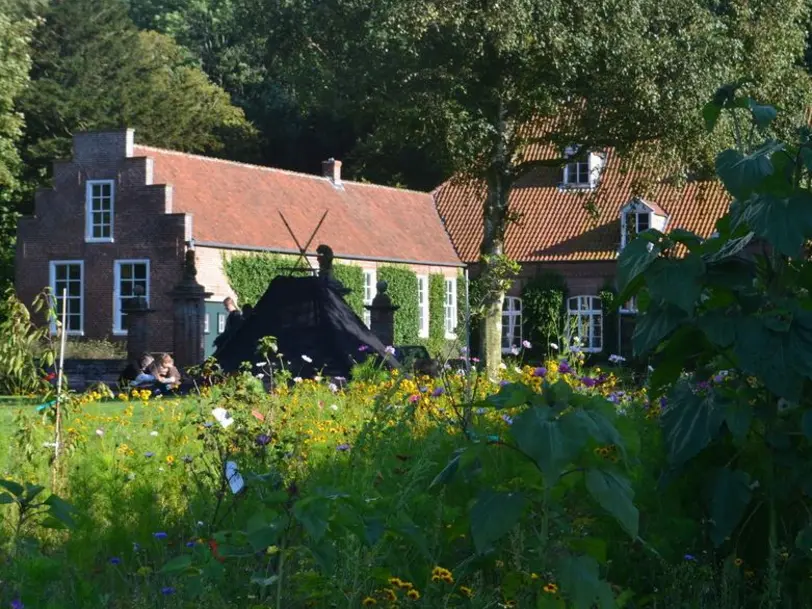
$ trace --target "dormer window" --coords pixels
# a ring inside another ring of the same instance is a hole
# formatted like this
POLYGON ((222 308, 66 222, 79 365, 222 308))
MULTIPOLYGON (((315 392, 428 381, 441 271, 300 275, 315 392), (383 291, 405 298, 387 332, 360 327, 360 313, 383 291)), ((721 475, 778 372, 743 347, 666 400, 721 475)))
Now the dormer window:
MULTIPOLYGON (((593 188, 597 186, 603 164, 603 159, 600 155, 590 152, 565 165, 563 169, 562 182, 562 186, 566 188, 593 188)), ((578 148, 574 147, 570 147, 565 150, 566 157, 572 157, 578 154, 578 148)))
POLYGON ((639 234, 652 228, 662 231, 664 231, 668 218, 667 213, 660 207, 656 204, 638 199, 634 199, 621 209, 621 250, 639 234))

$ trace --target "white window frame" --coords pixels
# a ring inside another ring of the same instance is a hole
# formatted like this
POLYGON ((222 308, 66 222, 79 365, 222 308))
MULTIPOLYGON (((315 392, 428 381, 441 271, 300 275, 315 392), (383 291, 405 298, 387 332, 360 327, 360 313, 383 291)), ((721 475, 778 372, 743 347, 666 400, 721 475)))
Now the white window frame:
MULTIPOLYGON (((62 312, 59 306, 59 299, 62 295, 56 291, 56 266, 78 265, 80 268, 80 294, 78 298, 80 302, 80 326, 79 330, 67 330, 67 335, 80 336, 84 335, 85 305, 85 269, 83 260, 53 260, 49 262, 49 283, 52 294, 52 303, 55 309, 56 317, 57 320, 61 322, 61 316, 62 312)), ((51 325, 51 331, 54 335, 57 330, 56 320, 51 325)), ((68 296, 69 299, 73 297, 68 296)))
POLYGON ((204 326, 203 331, 206 335, 210 334, 210 313, 206 312, 204 314, 204 326))
MULTIPOLYGON (((376 269, 363 269, 364 286, 363 303, 366 306, 371 305, 376 294, 377 276, 376 269)), ((365 308, 363 314, 363 321, 368 328, 371 327, 371 311, 365 308)))
POLYGON ((114 226, 115 204, 116 189, 114 180, 88 180, 86 183, 85 196, 85 208, 86 228, 85 241, 93 243, 110 243, 114 241, 114 226), (93 201, 93 190, 94 186, 102 186, 107 184, 110 188, 110 207, 109 211, 110 215, 110 232, 109 237, 93 237, 93 231, 94 226, 92 205, 93 201))
POLYGON ((218 335, 222 334, 225 331, 227 316, 225 313, 219 312, 217 313, 218 331, 218 335))
POLYGON ((114 275, 113 298, 114 317, 113 332, 114 335, 123 336, 127 336, 127 330, 122 327, 122 304, 120 296, 121 268, 123 265, 136 264, 146 264, 146 286, 144 296, 148 305, 150 301, 151 282, 150 277, 151 267, 149 259, 121 259, 114 261, 114 275))
POLYGON ((600 296, 586 295, 580 295, 568 298, 567 303, 568 322, 567 326, 570 342, 574 324, 576 334, 581 340, 580 350, 590 353, 597 353, 603 351, 603 343, 604 331, 602 302, 600 296), (600 335, 597 339, 594 335, 595 325, 592 321, 597 317, 600 335), (585 318, 587 321, 585 328, 584 324, 585 318))
POLYGON ((566 187, 577 188, 588 188, 592 187, 590 155, 584 160, 580 160, 567 163, 564 168, 563 179, 563 183, 566 187), (586 181, 579 181, 584 171, 586 172, 586 181))
POLYGON ((445 277, 444 304, 444 317, 445 335, 446 339, 455 339, 456 335, 455 331, 458 324, 457 282, 456 278, 451 278, 445 277))
POLYGON ((429 338, 429 317, 430 313, 429 302, 429 288, 430 284, 428 275, 417 275, 418 287, 418 336, 421 338, 429 338))
POLYGON ((523 335, 522 331, 523 321, 522 298, 513 296, 506 296, 503 302, 502 323, 502 353, 511 353, 513 348, 521 348, 523 340, 523 335), (515 341, 505 347, 504 340, 506 335, 512 336, 515 341))
POLYGON ((621 249, 625 248, 629 241, 630 232, 635 236, 643 232, 652 228, 653 216, 653 212, 647 209, 639 209, 633 208, 623 211, 621 219, 621 249), (640 231, 640 218, 643 216, 647 217, 647 227, 640 231), (629 221, 633 222, 633 231, 629 231, 629 221))

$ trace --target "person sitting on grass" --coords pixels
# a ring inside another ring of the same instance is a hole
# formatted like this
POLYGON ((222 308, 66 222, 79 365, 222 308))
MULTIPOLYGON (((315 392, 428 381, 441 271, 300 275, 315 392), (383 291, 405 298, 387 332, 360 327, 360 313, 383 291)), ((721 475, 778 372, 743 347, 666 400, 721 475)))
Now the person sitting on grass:
POLYGON ((130 362, 122 373, 118 383, 122 386, 130 386, 135 388, 139 388, 151 386, 155 380, 153 376, 148 373, 148 369, 152 365, 154 358, 148 353, 142 353, 140 357, 135 361, 130 362))
POLYGON ((171 391, 179 385, 181 381, 180 374, 174 364, 173 358, 167 353, 163 353, 158 359, 153 362, 148 370, 148 374, 154 378, 153 382, 159 390, 166 392, 171 391))

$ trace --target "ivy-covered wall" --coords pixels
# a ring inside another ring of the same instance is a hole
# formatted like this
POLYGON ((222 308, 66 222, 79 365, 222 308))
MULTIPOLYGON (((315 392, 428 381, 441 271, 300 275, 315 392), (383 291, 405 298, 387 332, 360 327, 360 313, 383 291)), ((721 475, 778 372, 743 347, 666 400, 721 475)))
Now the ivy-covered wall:
MULTIPOLYGON (((288 269, 294 264, 295 258, 287 255, 271 254, 242 254, 229 257, 223 256, 223 267, 227 280, 236 294, 240 304, 255 304, 264 294, 271 281, 277 276, 289 273, 288 269)), ((362 268, 354 265, 334 264, 334 276, 352 291, 346 298, 347 303, 359 316, 363 316, 363 295, 364 285, 362 268)))
POLYGON ((616 291, 613 286, 607 285, 598 293, 601 299, 603 316, 603 348, 599 359, 607 359, 609 355, 618 353, 619 312, 615 306, 616 291))
POLYGON ((387 292, 390 296, 394 305, 399 307, 395 314, 394 340, 396 345, 404 345, 417 344, 419 340, 418 333, 419 329, 418 292, 417 275, 407 267, 392 265, 386 265, 377 268, 377 281, 386 281, 388 285, 387 292))
POLYGON ((551 354, 549 343, 558 343, 566 333, 566 301, 568 294, 568 288, 565 278, 559 272, 549 271, 540 274, 528 281, 523 288, 521 296, 522 300, 522 313, 523 335, 532 345, 530 356, 534 358, 543 358, 551 354))

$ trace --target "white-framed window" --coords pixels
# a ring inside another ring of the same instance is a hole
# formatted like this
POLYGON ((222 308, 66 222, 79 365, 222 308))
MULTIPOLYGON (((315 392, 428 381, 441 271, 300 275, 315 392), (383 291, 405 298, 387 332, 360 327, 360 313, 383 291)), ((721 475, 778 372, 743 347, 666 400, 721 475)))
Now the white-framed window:
POLYGON ((204 318, 204 334, 210 334, 210 315, 209 313, 205 313, 204 318))
MULTIPOLYGON (((50 286, 52 293, 54 306, 57 319, 61 322, 63 305, 63 295, 65 295, 66 305, 66 312, 65 329, 69 335, 83 335, 84 327, 84 264, 82 260, 67 260, 65 261, 51 261, 49 266, 50 286)), ((56 332, 56 324, 54 323, 51 328, 52 332, 56 332)))
POLYGON ((634 296, 631 298, 620 307, 619 312, 622 314, 635 314, 638 312, 637 303, 637 298, 638 297, 634 296))
MULTIPOLYGON (((364 305, 371 305, 376 292, 376 269, 365 269, 363 273, 364 281, 364 305)), ((371 312, 364 308, 363 321, 367 327, 371 327, 371 312)))
POLYGON ((217 319, 218 321, 218 334, 222 334, 225 330, 227 317, 225 313, 218 313, 217 319))
POLYGON ((456 328, 458 323, 457 304, 457 281, 453 278, 446 278, 445 283, 445 302, 444 306, 445 322, 445 330, 446 338, 451 339, 456 338, 456 328))
POLYGON ((646 210, 623 211, 621 221, 621 248, 623 248, 635 238, 638 234, 647 230, 652 227, 652 215, 650 211, 646 210))
POLYGON ((588 157, 586 159, 568 163, 564 168, 563 183, 568 186, 588 187, 591 183, 590 178, 590 165, 588 157))
POLYGON ((522 302, 520 298, 507 296, 503 302, 502 325, 502 353, 510 353, 513 348, 520 348, 523 339, 522 332, 522 302))
POLYGON ((581 349, 586 352, 601 352, 603 345, 603 315, 601 298, 597 296, 576 296, 568 299, 568 310, 570 339, 579 338, 581 349))
POLYGON ((86 242, 112 242, 114 238, 113 227, 115 190, 114 180, 89 180, 86 184, 86 242))
POLYGON ((429 335, 429 278, 425 275, 417 275, 418 289, 418 336, 426 339, 429 335))
POLYGON ((126 334, 126 314, 123 310, 130 299, 136 298, 136 289, 141 288, 148 304, 150 300, 150 282, 149 278, 150 264, 149 259, 136 259, 134 260, 116 260, 114 268, 114 326, 113 330, 115 334, 126 334))

